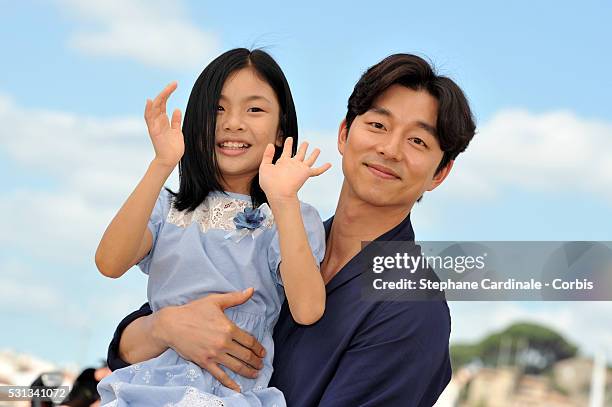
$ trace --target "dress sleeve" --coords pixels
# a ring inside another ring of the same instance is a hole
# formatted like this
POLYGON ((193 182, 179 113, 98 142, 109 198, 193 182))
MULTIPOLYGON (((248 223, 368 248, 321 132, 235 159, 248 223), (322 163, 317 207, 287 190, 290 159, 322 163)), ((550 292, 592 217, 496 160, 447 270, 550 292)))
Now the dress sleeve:
POLYGON ((151 261, 156 245, 158 237, 165 219, 167 217, 170 205, 171 195, 164 187, 160 193, 157 200, 148 223, 148 228, 152 234, 152 244, 151 249, 147 255, 137 263, 137 265, 143 273, 148 275, 151 261))
MULTIPOLYGON (((301 202, 300 209, 310 247, 318 265, 322 262, 325 254, 325 232, 322 220, 315 208, 305 203, 301 202)), ((275 225, 275 233, 268 251, 268 263, 274 279, 280 286, 282 283, 279 268, 281 261, 279 238, 278 232, 275 225)))
POLYGON ((338 366, 319 403, 320 407, 361 406, 398 406, 430 407, 434 404, 451 379, 451 369, 449 351, 450 317, 446 301, 407 301, 405 302, 383 302, 380 306, 363 325, 340 360, 338 366))
POLYGON ((141 317, 149 315, 152 313, 149 303, 145 303, 141 308, 133 312, 127 316, 120 322, 115 331, 113 338, 108 347, 107 362, 109 369, 113 371, 130 365, 130 364, 121 359, 119 355, 119 346, 122 333, 129 324, 141 317))

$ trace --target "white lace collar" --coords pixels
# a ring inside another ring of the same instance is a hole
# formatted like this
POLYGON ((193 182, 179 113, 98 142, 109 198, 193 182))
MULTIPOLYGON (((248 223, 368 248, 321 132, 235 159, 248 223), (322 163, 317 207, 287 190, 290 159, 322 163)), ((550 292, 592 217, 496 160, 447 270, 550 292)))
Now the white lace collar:
MULTIPOLYGON (((166 221, 177 226, 186 228, 196 221, 202 233, 204 233, 211 229, 216 229, 228 231, 232 231, 236 229, 233 219, 238 213, 251 206, 250 196, 233 193, 211 192, 202 204, 198 206, 195 210, 190 212, 177 210, 171 205, 166 221)), ((264 220, 263 225, 266 228, 271 228, 274 222, 273 216, 271 215, 264 220)))

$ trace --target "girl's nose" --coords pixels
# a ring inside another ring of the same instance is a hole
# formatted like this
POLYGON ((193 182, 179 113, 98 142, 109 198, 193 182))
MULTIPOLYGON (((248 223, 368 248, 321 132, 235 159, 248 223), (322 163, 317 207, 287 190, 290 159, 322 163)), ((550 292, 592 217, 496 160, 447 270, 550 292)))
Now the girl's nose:
POLYGON ((229 114, 229 112, 225 114, 223 125, 224 130, 229 131, 240 131, 244 129, 244 125, 240 117, 240 115, 236 114, 229 114))

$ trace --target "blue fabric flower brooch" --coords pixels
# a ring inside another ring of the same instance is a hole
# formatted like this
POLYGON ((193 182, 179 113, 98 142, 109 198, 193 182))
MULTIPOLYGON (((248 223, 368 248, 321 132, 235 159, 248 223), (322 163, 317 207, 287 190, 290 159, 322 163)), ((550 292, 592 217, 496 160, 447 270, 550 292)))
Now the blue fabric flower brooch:
POLYGON ((225 236, 226 239, 231 239, 236 242, 242 240, 245 236, 249 235, 254 239, 264 231, 265 227, 264 221, 272 215, 271 208, 265 203, 256 208, 247 207, 241 212, 237 213, 233 220, 236 227, 236 229, 225 236))

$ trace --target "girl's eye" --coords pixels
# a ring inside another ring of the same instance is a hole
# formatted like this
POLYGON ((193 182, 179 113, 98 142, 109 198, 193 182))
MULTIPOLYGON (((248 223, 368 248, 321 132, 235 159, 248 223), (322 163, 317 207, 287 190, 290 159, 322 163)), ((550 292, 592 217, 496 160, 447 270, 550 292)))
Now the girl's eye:
POLYGON ((219 105, 218 107, 217 105, 217 111, 224 111, 224 108, 223 107, 219 105))
POLYGON ((248 112, 263 112, 263 109, 262 109, 258 107, 252 107, 248 109, 248 112))
POLYGON ((385 128, 385 127, 382 123, 376 122, 371 122, 370 125, 375 128, 380 130, 384 130, 385 128))

